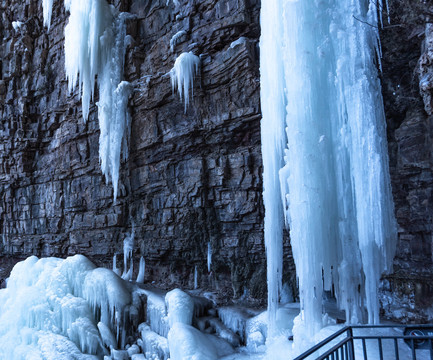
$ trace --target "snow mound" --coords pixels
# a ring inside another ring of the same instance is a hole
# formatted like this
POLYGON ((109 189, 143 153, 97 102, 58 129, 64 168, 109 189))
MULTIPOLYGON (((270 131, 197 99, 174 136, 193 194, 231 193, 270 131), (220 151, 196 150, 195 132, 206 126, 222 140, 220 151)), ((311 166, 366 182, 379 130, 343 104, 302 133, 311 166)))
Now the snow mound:
POLYGON ((169 331, 168 338, 171 360, 215 360, 222 356, 226 356, 233 353, 233 349, 228 343, 223 340, 211 335, 202 333, 192 326, 180 323, 175 323, 169 331))

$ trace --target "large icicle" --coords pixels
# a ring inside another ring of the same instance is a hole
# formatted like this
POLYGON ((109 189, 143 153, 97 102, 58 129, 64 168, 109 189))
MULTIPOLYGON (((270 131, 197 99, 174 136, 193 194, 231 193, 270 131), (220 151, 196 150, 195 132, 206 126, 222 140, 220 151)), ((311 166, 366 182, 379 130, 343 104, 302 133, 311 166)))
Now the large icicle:
POLYGON ((111 180, 114 190, 114 199, 116 199, 118 186, 121 148, 124 143, 123 150, 127 155, 126 142, 122 140, 127 132, 130 120, 127 110, 127 105, 131 90, 131 85, 123 80, 126 30, 125 19, 126 13, 119 13, 104 0, 65 0, 65 6, 70 12, 69 22, 65 29, 65 66, 69 89, 71 93, 78 80, 80 94, 82 91, 82 109, 84 121, 88 119, 90 103, 94 95, 96 76, 98 77, 99 92, 98 113, 100 132, 99 149, 101 168, 107 182, 111 180))
POLYGON ((50 29, 52 13, 53 3, 54 0, 42 0, 43 12, 44 26, 45 26, 49 29, 50 29))
POLYGON ((282 9, 280 0, 267 0, 262 3, 261 16, 261 26, 262 30, 260 42, 261 100, 262 115, 261 128, 261 134, 263 161, 263 185, 264 189, 263 194, 265 209, 264 227, 267 258, 268 302, 269 332, 270 336, 276 335, 276 313, 278 306, 282 275, 282 263, 283 209, 282 204, 279 200, 280 192, 280 186, 278 173, 283 164, 283 153, 285 145, 284 121, 285 115, 284 82, 284 68, 282 58, 282 36, 283 30, 282 21, 277 21, 280 17, 282 9))
MULTIPOLYGON (((395 247, 396 230, 389 176, 384 112, 375 60, 378 42, 377 26, 378 22, 376 3, 368 0, 339 0, 320 2, 315 1, 267 0, 262 5, 261 69, 262 91, 261 95, 263 116, 262 139, 264 170, 264 195, 266 212, 278 201, 277 184, 270 195, 267 185, 267 162, 272 158, 276 163, 283 158, 279 146, 280 137, 266 135, 272 131, 281 136, 281 117, 286 117, 286 132, 288 145, 284 156, 286 164, 280 171, 283 204, 289 225, 292 245, 299 283, 303 321, 308 336, 318 331, 322 325, 322 290, 331 290, 333 283, 340 307, 346 310, 347 321, 377 323, 379 319, 377 288, 381 273, 390 270, 395 247), (276 124, 264 123, 269 117, 269 110, 278 111, 287 103, 282 115, 274 116, 276 124), (285 87, 285 96, 269 94, 285 87), (284 65, 278 62, 283 57, 284 65)), ((280 262, 280 255, 271 253, 267 242, 269 283, 280 276, 280 269, 272 269, 274 262, 280 262)), ((265 221, 265 240, 279 228, 276 224, 269 231, 265 221)), ((275 222, 282 217, 277 213, 275 222)))

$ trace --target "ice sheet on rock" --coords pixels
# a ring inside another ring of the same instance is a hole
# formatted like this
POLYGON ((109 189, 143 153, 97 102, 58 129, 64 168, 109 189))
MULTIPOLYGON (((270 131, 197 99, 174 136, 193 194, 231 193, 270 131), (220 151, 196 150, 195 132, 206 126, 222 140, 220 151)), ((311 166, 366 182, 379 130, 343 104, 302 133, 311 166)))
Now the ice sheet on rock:
POLYGON ((223 340, 211 335, 203 333, 191 326, 180 323, 175 323, 168 334, 168 340, 171 360, 189 360, 193 359, 208 360, 215 360, 222 356, 226 356, 233 353, 233 348, 228 343, 223 340))
POLYGON ((152 359, 156 357, 157 359, 162 360, 166 360, 170 358, 170 354, 169 350, 168 341, 166 338, 159 335, 151 330, 150 326, 144 323, 140 325, 138 329, 141 335, 141 342, 140 346, 143 352, 146 356, 146 358, 152 359))
POLYGON ((173 67, 170 72, 171 81, 173 92, 177 89, 181 101, 183 97, 185 104, 185 113, 189 103, 189 92, 191 88, 191 95, 193 95, 194 83, 194 77, 199 74, 200 61, 199 57, 195 55, 191 52, 184 52, 177 58, 173 67))

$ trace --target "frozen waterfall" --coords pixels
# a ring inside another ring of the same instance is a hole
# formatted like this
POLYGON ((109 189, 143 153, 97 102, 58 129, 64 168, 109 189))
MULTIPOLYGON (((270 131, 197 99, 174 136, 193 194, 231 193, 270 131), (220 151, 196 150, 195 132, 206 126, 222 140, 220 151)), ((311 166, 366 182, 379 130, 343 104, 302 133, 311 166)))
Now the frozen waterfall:
POLYGON ((104 0, 65 0, 65 6, 70 12, 69 22, 65 28, 65 65, 70 93, 78 83, 82 101, 83 119, 87 121, 89 114, 90 102, 94 96, 96 77, 99 88, 98 114, 100 131, 99 152, 102 172, 105 176, 107 182, 111 180, 114 190, 114 199, 117 198, 121 149, 123 145, 123 153, 127 156, 127 140, 130 118, 127 108, 128 100, 132 90, 130 84, 123 81, 126 30, 125 19, 128 16, 124 13, 118 13, 116 9, 104 0))
POLYGON ((379 26, 377 3, 369 0, 302 1, 284 0, 266 0, 262 2, 261 19, 261 55, 262 147, 264 167, 265 236, 268 262, 268 273, 270 330, 274 328, 281 274, 281 240, 284 217, 289 228, 299 284, 304 331, 311 336, 322 327, 322 292, 334 290, 340 307, 346 311, 347 321, 377 323, 379 319, 377 288, 381 274, 391 269, 396 240, 396 227, 389 176, 385 121, 376 58, 379 53, 377 25, 379 26))

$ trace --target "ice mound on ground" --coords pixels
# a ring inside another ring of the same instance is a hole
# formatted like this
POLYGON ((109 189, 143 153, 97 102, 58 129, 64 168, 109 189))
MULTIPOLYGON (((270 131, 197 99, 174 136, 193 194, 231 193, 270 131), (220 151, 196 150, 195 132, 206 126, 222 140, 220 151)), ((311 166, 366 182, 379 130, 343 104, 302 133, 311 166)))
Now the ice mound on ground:
POLYGON ((168 338, 171 360, 215 360, 222 356, 226 356, 233 353, 233 349, 228 343, 223 340, 211 335, 203 333, 191 326, 180 323, 175 323, 169 331, 168 338))
POLYGON ((159 335, 151 330, 151 328, 146 324, 144 323, 139 325, 139 331, 141 335, 140 347, 147 358, 151 359, 156 358, 161 360, 165 360, 169 359, 170 355, 169 349, 168 342, 166 338, 159 335))
POLYGON ((123 333, 124 310, 131 304, 131 295, 126 283, 110 270, 97 268, 84 256, 78 255, 66 259, 50 258, 39 259, 33 256, 15 266, 11 273, 7 288, 0 290, 0 359, 95 359, 100 358, 109 353, 103 343, 116 346, 123 333))

